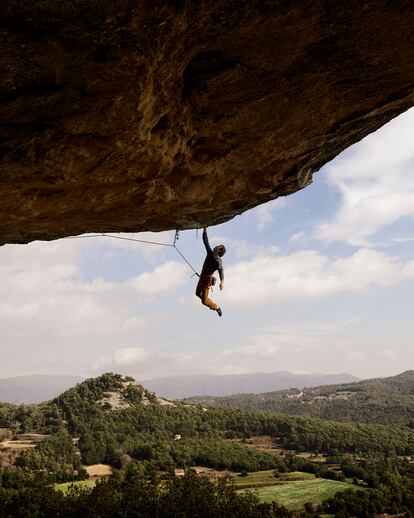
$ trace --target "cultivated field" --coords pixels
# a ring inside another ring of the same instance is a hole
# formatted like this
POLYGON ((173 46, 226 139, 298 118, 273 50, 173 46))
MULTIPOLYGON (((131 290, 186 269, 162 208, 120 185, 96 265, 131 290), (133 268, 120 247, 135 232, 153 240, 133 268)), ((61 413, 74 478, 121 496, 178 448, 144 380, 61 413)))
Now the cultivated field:
POLYGON ((326 457, 324 455, 307 452, 297 452, 297 451, 284 448, 279 444, 277 440, 269 436, 258 436, 247 439, 232 439, 233 441, 241 443, 245 445, 272 455, 277 456, 283 456, 287 454, 294 454, 299 456, 310 460, 314 462, 318 462, 322 463, 326 461, 326 457))
POLYGON ((82 480, 80 481, 68 482, 59 484, 55 484, 55 489, 61 491, 66 494, 71 486, 74 486, 82 488, 92 488, 95 486, 96 482, 97 479, 90 479, 86 480, 82 480))
POLYGON ((294 482, 269 488, 257 489, 258 495, 261 501, 266 502, 276 501, 289 509, 299 509, 307 502, 311 502, 317 504, 331 497, 336 493, 340 491, 344 491, 351 488, 355 489, 355 485, 345 482, 334 481, 323 479, 310 480, 294 482))
POLYGON ((88 488, 93 488, 98 480, 103 477, 107 477, 112 475, 112 470, 111 466, 103 464, 94 464, 96 465, 84 466, 90 478, 86 480, 76 481, 58 484, 54 485, 55 489, 62 491, 66 494, 71 486, 79 487, 83 489, 88 488))
POLYGON ((278 485, 285 484, 289 482, 306 480, 315 478, 313 474, 302 472, 281 473, 277 478, 274 474, 274 470, 268 470, 266 471, 262 471, 249 473, 244 477, 239 476, 232 479, 237 488, 244 489, 278 485))
MULTIPOLYGON (((195 466, 191 468, 196 474, 201 475, 207 476, 211 480, 216 480, 220 478, 229 478, 237 475, 236 473, 226 470, 218 470, 211 468, 200 466, 195 466)), ((179 477, 183 477, 185 474, 185 468, 175 468, 174 471, 175 476, 179 477)))
POLYGON ((280 447, 272 437, 268 436, 259 436, 248 439, 231 439, 234 441, 259 450, 276 456, 283 455, 288 451, 280 447))
POLYGON ((3 440, 0 444, 0 449, 14 449, 21 450, 33 448, 47 436, 43 434, 33 433, 27 433, 25 434, 20 434, 17 439, 11 439, 3 440))
POLYGON ((112 475, 112 469, 110 465, 102 464, 96 464, 94 465, 84 466, 86 470, 88 473, 89 477, 99 477, 108 476, 112 475))

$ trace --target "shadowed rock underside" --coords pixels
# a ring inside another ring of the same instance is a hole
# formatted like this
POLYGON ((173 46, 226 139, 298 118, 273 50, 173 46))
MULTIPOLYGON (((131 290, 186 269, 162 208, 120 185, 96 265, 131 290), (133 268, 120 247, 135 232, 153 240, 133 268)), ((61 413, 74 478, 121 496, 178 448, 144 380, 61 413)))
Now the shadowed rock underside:
POLYGON ((184 229, 221 223, 256 205, 294 192, 310 184, 313 173, 336 155, 414 104, 414 6, 413 2, 300 0, 295 2, 211 0, 192 1, 84 0, 38 0, 34 2, 6 0, 0 13, 0 244, 62 237, 87 232, 100 232, 184 229))

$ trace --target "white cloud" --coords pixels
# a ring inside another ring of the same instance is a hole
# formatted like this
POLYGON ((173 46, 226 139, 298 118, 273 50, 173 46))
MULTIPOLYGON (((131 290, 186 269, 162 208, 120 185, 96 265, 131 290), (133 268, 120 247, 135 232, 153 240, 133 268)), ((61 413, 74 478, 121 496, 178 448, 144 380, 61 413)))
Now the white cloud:
POLYGON ((126 283, 135 291, 145 295, 152 295, 164 292, 169 292, 175 289, 188 278, 188 273, 185 265, 174 261, 169 261, 157 267, 151 272, 144 272, 126 283))
POLYGON ((379 353, 379 356, 386 358, 391 359, 395 358, 397 351, 395 348, 387 348, 385 349, 379 353))
POLYGON ((347 357, 351 360, 360 360, 366 358, 366 354, 361 351, 349 351, 349 354, 348 352, 347 357))
POLYGON ((209 349, 197 350, 186 352, 161 354, 149 349, 139 347, 117 350, 113 355, 99 359, 92 366, 92 372, 96 374, 106 371, 115 371, 132 375, 140 379, 147 379, 159 376, 193 374, 238 374, 242 373, 276 369, 276 362, 280 355, 280 346, 276 344, 264 344, 259 340, 257 344, 241 347, 221 349, 213 352, 209 349))
POLYGON ((289 242, 291 243, 298 244, 302 244, 307 243, 306 232, 304 231, 300 231, 295 233, 290 237, 289 242))
POLYGON ((133 365, 139 365, 141 369, 144 368, 148 368, 148 364, 157 363, 159 357, 152 350, 140 347, 130 347, 116 350, 114 354, 100 359, 95 362, 92 367, 92 372, 117 371, 121 368, 133 365))
POLYGON ((273 221, 274 213, 277 210, 286 206, 286 198, 277 198, 277 199, 261 205, 255 209, 255 214, 257 218, 257 229, 260 231, 264 229, 267 225, 273 221))
POLYGON ((251 306, 262 306, 287 298, 317 297, 330 295, 340 292, 357 292, 365 290, 372 286, 387 286, 395 284, 404 279, 414 279, 414 261, 402 263, 397 259, 371 249, 361 249, 348 257, 331 258, 313 250, 302 251, 283 256, 270 254, 256 257, 249 261, 243 261, 231 266, 226 269, 226 287, 221 298, 234 305, 251 306))
POLYGON ((405 243, 412 242, 414 241, 414 237, 395 237, 397 238, 392 238, 391 237, 390 242, 397 243, 405 243))
MULTIPOLYGON (((213 243, 223 243, 226 248, 228 253, 233 255, 239 258, 255 256, 278 252, 281 248, 276 245, 259 245, 255 243, 249 242, 248 240, 240 239, 230 238, 223 236, 212 236, 210 241, 213 243)), ((228 256, 229 255, 225 255, 225 262, 228 256)))
POLYGON ((223 347, 212 351, 211 348, 199 349, 183 352, 168 352, 160 353, 152 349, 140 347, 119 349, 109 356, 100 359, 93 364, 91 371, 95 374, 105 371, 114 371, 132 375, 138 379, 147 379, 169 375, 210 374, 222 375, 227 374, 239 374, 255 372, 273 372, 281 370, 281 362, 289 362, 290 368, 298 369, 298 354, 301 358, 318 355, 325 356, 333 347, 338 346, 342 351, 345 342, 334 337, 335 331, 354 322, 355 321, 336 322, 329 326, 325 326, 282 328, 276 327, 266 328, 248 338, 246 345, 235 347, 223 347))
POLYGON ((37 242, 26 245, 6 245, 0 249, 0 284, 2 288, 2 296, 0 300, 0 340, 3 354, 10 352, 3 360, 2 371, 20 356, 23 364, 59 362, 66 368, 64 358, 71 358, 74 365, 81 358, 89 358, 97 347, 110 347, 125 341, 129 343, 152 322, 152 317, 146 316, 139 306, 139 302, 148 302, 149 298, 174 290, 186 279, 185 266, 175 261, 169 261, 125 281, 109 282, 102 278, 82 279, 81 270, 82 256, 86 249, 94 255, 95 250, 98 254, 99 246, 95 240, 64 240, 46 243, 37 242))
POLYGON ((107 255, 117 256, 126 251, 142 254, 148 261, 154 261, 154 256, 161 252, 166 250, 166 245, 172 245, 174 238, 174 232, 167 231, 158 233, 147 232, 135 233, 129 233, 91 234, 85 234, 81 236, 67 239, 67 241, 82 241, 84 245, 86 244, 98 246, 106 245, 110 247, 107 255))
MULTIPOLYGON (((44 342, 46 336, 50 339, 58 340, 62 337, 94 337, 118 333, 130 316, 130 308, 116 296, 111 297, 98 291, 94 292, 91 286, 69 281, 66 276, 49 278, 45 272, 43 279, 35 282, 36 272, 32 277, 28 273, 27 282, 22 286, 15 285, 10 287, 12 291, 2 297, 0 304, 0 317, 1 329, 0 334, 4 343, 8 341, 16 332, 25 334, 28 342, 33 343, 37 341, 44 342)), ((146 321, 145 317, 135 320, 135 330, 144 328, 146 321)), ((3 270, 0 274, 0 282, 4 281, 3 270)))
POLYGON ((316 238, 329 242, 337 240, 360 246, 366 246, 367 240, 387 225, 395 222, 401 218, 414 216, 414 108, 391 122, 353 147, 327 167, 328 178, 331 185, 339 191, 341 198, 340 207, 333 221, 321 224, 315 234, 316 238))

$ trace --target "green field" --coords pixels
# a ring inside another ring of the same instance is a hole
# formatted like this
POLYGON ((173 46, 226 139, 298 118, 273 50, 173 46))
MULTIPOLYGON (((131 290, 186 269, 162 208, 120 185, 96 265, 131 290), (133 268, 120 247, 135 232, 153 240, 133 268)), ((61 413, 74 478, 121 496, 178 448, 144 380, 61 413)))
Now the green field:
POLYGON ((280 480, 284 480, 303 479, 315 479, 315 475, 311 473, 296 471, 297 472, 281 473, 280 476, 280 480))
POLYGON ((70 482, 58 484, 55 484, 55 489, 61 491, 66 494, 69 490, 70 486, 76 486, 84 489, 85 488, 91 488, 95 486, 96 480, 97 479, 88 479, 86 480, 85 480, 70 482))
MULTIPOLYGON (((351 488, 356 488, 353 484, 346 482, 341 482, 318 478, 311 474, 303 472, 293 472, 281 474, 278 478, 274 477, 273 470, 250 473, 245 477, 234 477, 233 481, 237 488, 242 491, 253 491, 259 498, 263 502, 270 502, 275 501, 291 510, 302 508, 305 502, 311 502, 317 504, 333 496, 336 492, 345 490, 351 488)), ((89 479, 87 480, 55 484, 55 489, 62 491, 66 494, 72 485, 82 488, 91 488, 95 486, 96 479, 89 479)))
POLYGON ((281 473, 278 478, 274 476, 274 470, 269 470, 267 471, 263 471, 248 473, 248 475, 244 477, 239 476, 232 479, 237 488, 246 488, 248 487, 264 485, 271 486, 282 484, 286 484, 293 481, 312 479, 315 478, 313 474, 302 472, 281 473))
POLYGON ((301 508, 306 502, 319 503, 331 497, 337 492, 346 490, 352 488, 356 489, 354 485, 346 482, 333 481, 325 479, 315 478, 299 481, 289 482, 271 487, 262 488, 254 490, 262 502, 270 502, 275 501, 291 510, 301 508))

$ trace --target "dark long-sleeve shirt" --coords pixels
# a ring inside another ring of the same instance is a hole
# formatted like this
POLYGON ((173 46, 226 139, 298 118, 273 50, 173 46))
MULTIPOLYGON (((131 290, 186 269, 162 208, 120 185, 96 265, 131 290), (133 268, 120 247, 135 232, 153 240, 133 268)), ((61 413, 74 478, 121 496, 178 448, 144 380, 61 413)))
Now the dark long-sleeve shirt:
POLYGON ((220 279, 223 283, 224 279, 224 273, 221 258, 216 254, 214 252, 211 248, 209 242, 206 230, 203 230, 203 242, 207 251, 207 255, 203 265, 201 275, 212 275, 218 269, 220 279))

